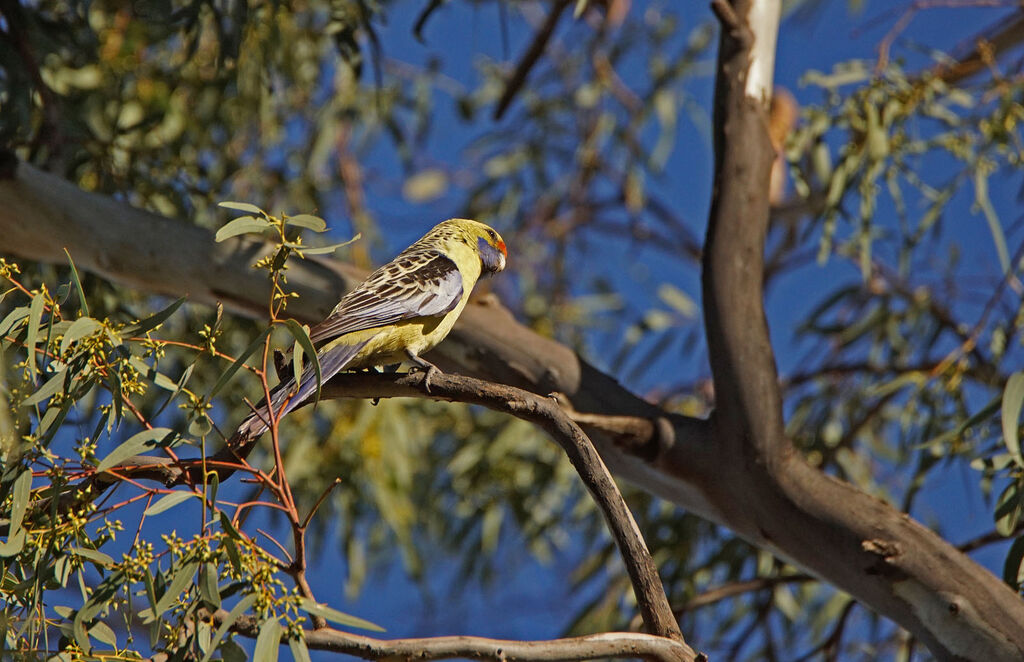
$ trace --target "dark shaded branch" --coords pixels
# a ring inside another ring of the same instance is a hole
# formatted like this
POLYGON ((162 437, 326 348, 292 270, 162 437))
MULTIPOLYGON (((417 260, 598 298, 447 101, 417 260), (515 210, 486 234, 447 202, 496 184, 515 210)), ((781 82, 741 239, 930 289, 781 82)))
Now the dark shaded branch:
POLYGON ((543 53, 553 34, 555 28, 563 12, 570 5, 570 0, 556 0, 545 22, 537 31, 530 45, 507 82, 504 90, 496 105, 493 115, 495 120, 500 120, 513 100, 525 83, 527 77, 543 53))
POLYGON ((940 65, 933 70, 934 74, 951 84, 955 84, 990 67, 994 60, 1019 46, 1024 40, 1024 11, 1018 10, 1012 14, 1003 18, 961 46, 953 62, 940 65))

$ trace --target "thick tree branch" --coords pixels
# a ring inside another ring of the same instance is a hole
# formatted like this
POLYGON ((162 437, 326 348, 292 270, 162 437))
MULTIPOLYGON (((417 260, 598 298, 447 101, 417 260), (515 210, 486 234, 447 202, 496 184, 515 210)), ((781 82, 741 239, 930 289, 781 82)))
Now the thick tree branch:
POLYGON ((771 83, 764 73, 775 55, 757 44, 774 44, 778 21, 776 0, 715 0, 713 7, 723 23, 715 95, 715 166, 713 195, 703 265, 705 320, 717 407, 712 419, 714 437, 721 452, 721 495, 711 502, 731 502, 730 523, 742 536, 773 549, 818 576, 822 576, 872 608, 895 619, 922 640, 939 659, 1021 659, 1024 655, 1024 603, 998 580, 919 525, 883 503, 809 466, 795 451, 784 433, 780 388, 763 306, 763 259, 769 215, 769 176, 773 154, 767 133, 766 104, 771 89, 750 84, 754 78, 771 83))

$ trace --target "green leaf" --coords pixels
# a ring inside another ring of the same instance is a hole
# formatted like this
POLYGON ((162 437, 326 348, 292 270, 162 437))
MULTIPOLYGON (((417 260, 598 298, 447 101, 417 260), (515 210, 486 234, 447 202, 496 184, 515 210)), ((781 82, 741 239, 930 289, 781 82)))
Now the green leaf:
POLYGON ((101 621, 97 621, 89 630, 89 636, 90 636, 100 642, 116 648, 117 640, 115 633, 110 627, 101 621))
POLYGON ((88 655, 91 651, 92 646, 85 625, 86 619, 82 618, 81 610, 77 613, 73 623, 73 630, 74 638, 84 654, 88 655))
POLYGON ((311 662, 309 651, 303 638, 290 638, 288 641, 289 647, 291 651, 294 662, 311 662))
POLYGON ((306 214, 293 215, 286 218, 286 223, 292 225, 309 229, 319 233, 327 230, 326 222, 321 218, 314 215, 306 214))
POLYGON ((72 323, 65 333, 60 346, 60 353, 63 355, 71 344, 76 341, 93 333, 102 326, 98 321, 89 317, 80 317, 72 323))
POLYGON ((80 279, 77 269, 66 247, 64 251, 67 257, 71 271, 71 277, 79 298, 80 306, 82 314, 87 317, 90 315, 90 311, 80 279))
POLYGON ((1013 482, 1005 488, 998 498, 994 514, 996 531, 1000 534, 1007 537, 1012 535, 1021 519, 1024 509, 1017 481, 1013 482))
POLYGON ((158 442, 173 434, 173 431, 167 428, 152 428, 140 432, 134 435, 117 447, 101 461, 97 467, 97 472, 103 472, 115 466, 126 459, 156 446, 158 442))
POLYGON ((27 318, 30 313, 30 309, 27 305, 13 309, 0 323, 0 336, 7 335, 11 330, 15 324, 27 318))
POLYGON ((316 382, 316 389, 314 397, 314 406, 319 401, 322 377, 321 366, 315 348, 305 328, 294 319, 286 319, 285 325, 296 341, 310 357, 310 362, 315 372, 316 382))
POLYGON ((281 640, 282 627, 279 621, 274 617, 261 623, 259 627, 259 634, 257 639, 253 656, 253 662, 276 662, 278 656, 281 640))
POLYGON ((1011 546, 1008 552, 1004 563, 1003 574, 1004 581, 1016 591, 1020 589, 1021 583, 1021 567, 1024 560, 1024 535, 1016 539, 1011 546))
POLYGON ((171 394, 152 417, 155 418, 182 392, 190 379, 195 366, 195 362, 186 367, 181 376, 175 384, 175 387, 171 394))
POLYGON ((223 662, 248 662, 248 657, 244 649, 233 640, 230 639, 223 642, 220 647, 220 650, 223 662))
POLYGON ((385 632, 383 628, 371 622, 336 610, 324 604, 320 604, 308 598, 303 597, 299 599, 302 608, 311 614, 319 616, 329 621, 345 626, 380 632, 385 632))
POLYGON ((10 536, 8 541, 0 544, 0 557, 11 557, 20 553, 24 547, 26 541, 27 533, 24 529, 20 529, 10 536))
POLYGON ((16 533, 20 530, 27 507, 31 491, 32 475, 31 470, 25 469, 15 480, 13 486, 13 498, 9 530, 12 534, 16 533))
POLYGON ((232 237, 248 233, 261 233, 273 227, 273 223, 264 218, 258 218, 251 216, 242 216, 231 221, 219 229, 215 236, 215 242, 221 242, 232 237))
POLYGON ((185 490, 179 490, 166 495, 147 508, 143 515, 150 516, 162 513, 191 498, 198 496, 193 492, 185 490))
POLYGON ((982 211, 989 226, 989 230, 992 237, 1003 274, 1008 274, 1010 270, 1010 260, 1005 238, 998 216, 991 202, 988 191, 988 177, 984 168, 979 167, 974 172, 975 203, 982 211))
POLYGON ((26 407, 33 406, 49 398, 57 393, 62 391, 68 372, 68 367, 66 366, 61 369, 42 386, 24 400, 21 404, 22 407, 26 407))
POLYGON ((171 579, 165 591, 153 609, 153 616, 158 618, 166 611, 170 608, 184 590, 193 583, 193 579, 200 563, 196 561, 191 561, 180 566, 174 571, 171 579))
POLYGON ((1022 407, 1024 403, 1024 372, 1017 372, 1010 376, 1003 391, 1001 419, 1004 443, 1018 465, 1024 467, 1024 458, 1022 458, 1019 439, 1019 420, 1022 407))
POLYGON ((221 601, 218 583, 218 575, 217 566, 211 562, 205 562, 200 569, 200 575, 199 588, 201 598, 213 609, 219 609, 221 606, 221 601))
POLYGON ((125 327, 122 332, 125 335, 142 335, 157 328, 175 313, 182 304, 186 301, 186 297, 181 297, 162 310, 146 318, 125 327))
POLYGON ((267 328, 256 338, 252 342, 243 352, 221 376, 215 384, 210 393, 212 399, 227 383, 231 378, 245 362, 259 347, 270 333, 272 328, 267 328))
POLYGON ((199 412, 190 422, 188 428, 189 435, 196 437, 203 437, 209 433, 212 428, 212 424, 208 417, 205 413, 199 412))
POLYGON ((241 540, 242 538, 236 527, 232 524, 231 520, 224 511, 220 511, 219 516, 222 528, 225 533, 233 539, 237 540, 241 540))
POLYGON ((30 305, 28 321, 28 328, 25 343, 27 351, 27 363, 31 377, 34 379, 37 372, 37 364, 35 352, 40 325, 44 302, 42 294, 41 293, 34 296, 30 305))
POLYGON ((262 209, 249 203, 232 201, 223 201, 218 203, 219 207, 241 211, 257 214, 264 215, 265 213, 262 209))
POLYGON ((289 242, 285 242, 285 246, 294 250, 304 255, 320 255, 333 253, 338 249, 353 243, 361 238, 361 234, 357 234, 351 239, 347 241, 319 247, 312 247, 300 244, 289 242))
POLYGON ((132 355, 128 363, 139 372, 147 381, 152 383, 164 390, 172 392, 176 391, 177 385, 172 379, 156 370, 155 367, 148 364, 140 357, 132 355))
POLYGON ((108 555, 97 550, 81 547, 83 548, 72 548, 68 550, 71 554, 79 556, 96 564, 102 567, 109 567, 114 565, 114 559, 108 555))

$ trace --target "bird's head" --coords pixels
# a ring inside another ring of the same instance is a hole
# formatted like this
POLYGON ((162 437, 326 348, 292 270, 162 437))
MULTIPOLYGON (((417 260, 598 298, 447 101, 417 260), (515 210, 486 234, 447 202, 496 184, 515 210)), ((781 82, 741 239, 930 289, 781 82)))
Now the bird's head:
POLYGON ((495 273, 503 270, 506 266, 507 252, 505 243, 499 234, 486 224, 467 219, 450 219, 437 226, 436 231, 443 228, 476 249, 480 257, 482 270, 483 273, 495 273))

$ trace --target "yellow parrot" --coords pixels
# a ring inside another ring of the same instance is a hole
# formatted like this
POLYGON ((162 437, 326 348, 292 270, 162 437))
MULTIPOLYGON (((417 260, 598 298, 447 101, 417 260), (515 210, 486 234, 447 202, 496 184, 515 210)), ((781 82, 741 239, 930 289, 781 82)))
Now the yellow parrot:
MULTIPOLYGON (((326 319, 310 329, 310 340, 317 345, 323 383, 342 370, 382 366, 408 361, 427 371, 426 380, 428 390, 430 377, 438 368, 420 357, 444 339, 463 310, 479 277, 504 270, 507 256, 506 245, 498 233, 483 223, 466 219, 450 219, 442 222, 392 260, 375 271, 343 298, 326 319)), ((294 377, 280 384, 271 392, 270 405, 280 418, 308 399, 316 390, 316 372, 308 365, 296 387, 294 377)), ((239 425, 228 444, 232 447, 252 441, 268 429, 270 414, 264 401, 239 425)))

